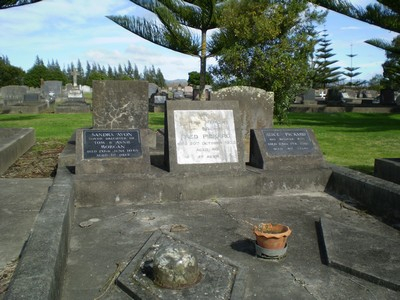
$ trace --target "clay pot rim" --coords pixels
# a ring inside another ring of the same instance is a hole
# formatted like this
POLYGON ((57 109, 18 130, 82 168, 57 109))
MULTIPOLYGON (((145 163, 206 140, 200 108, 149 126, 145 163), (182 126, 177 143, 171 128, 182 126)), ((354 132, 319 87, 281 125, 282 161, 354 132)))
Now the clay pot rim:
POLYGON ((254 226, 253 231, 256 236, 260 236, 268 238, 279 238, 291 236, 290 235, 292 231, 288 226, 277 223, 261 223, 259 224, 254 226), (258 229, 260 228, 269 227, 271 226, 281 226, 284 231, 279 233, 270 233, 264 232, 261 230, 258 229))

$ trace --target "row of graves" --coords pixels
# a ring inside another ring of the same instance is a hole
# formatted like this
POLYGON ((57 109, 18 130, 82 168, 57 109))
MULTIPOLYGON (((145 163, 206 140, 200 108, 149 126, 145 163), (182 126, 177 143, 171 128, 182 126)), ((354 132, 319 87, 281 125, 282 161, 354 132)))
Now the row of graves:
POLYGON ((165 120, 164 129, 155 132, 148 129, 148 83, 143 81, 93 81, 93 127, 89 129, 79 129, 76 133, 75 147, 74 190, 76 204, 80 206, 97 206, 136 203, 143 201, 158 201, 186 199, 200 200, 215 197, 235 197, 265 194, 278 189, 297 188, 313 188, 325 186, 331 172, 326 165, 312 130, 304 128, 290 129, 273 129, 273 93, 250 87, 230 87, 212 94, 211 101, 193 101, 189 100, 173 101, 165 100, 165 120))
POLYGON ((383 89, 379 92, 374 90, 357 89, 349 88, 340 89, 336 88, 330 88, 326 89, 308 89, 298 96, 296 98, 294 102, 296 104, 315 105, 313 104, 332 105, 336 105, 375 106, 377 105, 388 106, 400 105, 400 93, 397 92, 391 89, 383 89))
POLYGON ((51 105, 57 103, 54 109, 56 113, 73 113, 90 112, 90 105, 86 104, 83 91, 89 87, 82 87, 77 85, 76 75, 74 75, 74 82, 72 83, 66 84, 64 89, 61 81, 41 81, 41 88, 30 88, 27 86, 22 86, 14 85, 2 87, 0 93, 1 104, 0 109, 2 113, 40 113, 47 110, 51 105))

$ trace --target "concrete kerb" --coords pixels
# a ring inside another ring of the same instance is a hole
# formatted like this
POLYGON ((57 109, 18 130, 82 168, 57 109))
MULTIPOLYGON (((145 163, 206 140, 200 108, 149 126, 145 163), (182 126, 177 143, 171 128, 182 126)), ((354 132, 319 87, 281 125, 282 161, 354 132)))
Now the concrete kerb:
POLYGON ((30 236, 25 245, 20 256, 20 260, 4 299, 58 299, 60 296, 69 245, 69 233, 73 217, 73 206, 72 177, 68 170, 60 168, 53 184, 50 188, 46 199, 37 217, 30 236))
POLYGON ((400 185, 370 175, 364 174, 354 170, 334 165, 330 165, 332 170, 332 174, 326 187, 326 192, 344 196, 355 200, 361 204, 371 212, 376 215, 389 219, 400 219, 400 185))
POLYGON ((33 128, 2 128, 0 131, 0 138, 1 142, 0 149, 0 174, 4 173, 15 161, 35 144, 35 132, 33 128))

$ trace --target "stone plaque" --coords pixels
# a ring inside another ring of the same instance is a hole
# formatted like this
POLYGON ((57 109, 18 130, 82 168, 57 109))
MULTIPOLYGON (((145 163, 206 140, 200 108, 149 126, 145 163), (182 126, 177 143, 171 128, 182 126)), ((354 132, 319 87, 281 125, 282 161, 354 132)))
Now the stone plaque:
POLYGON ((148 147, 149 134, 147 130, 143 129, 78 129, 76 135, 76 156, 75 173, 79 175, 82 174, 115 174, 138 173, 148 173, 150 166, 150 155, 148 147))
POLYGON ((306 155, 314 152, 315 149, 307 130, 305 129, 262 129, 266 145, 266 149, 269 155, 273 156, 276 155, 306 155))
POLYGON ((189 100, 171 101, 166 100, 165 120, 166 138, 164 144, 164 160, 166 168, 170 172, 190 174, 209 174, 223 171, 225 175, 245 171, 245 164, 243 158, 243 145, 240 133, 239 110, 239 106, 237 101, 187 101, 189 100))
POLYGON ((142 153, 141 147, 140 130, 131 130, 83 130, 83 147, 84 159, 102 158, 100 159, 109 158, 125 158, 140 157, 142 153))
POLYGON ((326 167, 323 156, 312 130, 304 128, 280 129, 263 128, 251 130, 250 143, 250 165, 262 169, 272 171, 302 171, 313 169, 320 169, 326 167))
POLYGON ((238 162, 238 153, 236 145, 236 137, 233 113, 233 110, 175 110, 174 114, 176 138, 177 164, 202 164, 225 163, 233 163, 238 162))

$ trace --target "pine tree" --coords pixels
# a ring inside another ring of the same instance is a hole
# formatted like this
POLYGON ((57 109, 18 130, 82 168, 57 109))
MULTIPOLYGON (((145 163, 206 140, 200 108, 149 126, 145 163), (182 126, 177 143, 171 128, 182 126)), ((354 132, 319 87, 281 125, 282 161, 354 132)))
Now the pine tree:
POLYGON ((0 2, 0 9, 5 9, 13 7, 21 6, 24 5, 31 4, 42 1, 40 0, 3 0, 1 1, 0 2))
POLYGON ((351 53, 346 55, 351 58, 350 59, 351 63, 350 62, 350 67, 345 67, 344 69, 348 72, 343 72, 342 74, 347 77, 350 78, 350 81, 349 85, 352 86, 359 86, 365 82, 359 81, 357 81, 353 82, 353 78, 354 78, 361 74, 361 72, 357 72, 355 71, 359 69, 359 67, 353 67, 353 58, 358 55, 357 54, 353 54, 352 48, 352 44, 351 47, 351 53))
MULTIPOLYGON (((387 59, 382 66, 384 71, 383 72, 383 76, 384 78, 383 83, 385 87, 398 90, 400 89, 400 53, 391 52, 386 50, 386 55, 387 59)), ((398 36, 392 40, 392 47, 400 49, 400 36, 398 36)))
POLYGON ((334 83, 338 81, 341 74, 338 70, 340 67, 331 66, 339 60, 328 60, 335 55, 332 51, 334 49, 330 48, 331 43, 328 37, 327 30, 323 30, 322 39, 321 37, 318 41, 319 48, 316 51, 313 72, 313 88, 322 88, 326 89, 329 84, 334 83))
POLYGON ((132 0, 130 1, 154 13, 158 18, 160 22, 146 20, 144 18, 124 16, 107 16, 113 21, 124 28, 141 37, 154 43, 172 50, 185 54, 195 56, 200 58, 200 95, 202 95, 205 87, 206 59, 216 54, 211 44, 207 44, 207 31, 217 28, 217 22, 219 14, 222 8, 222 0, 193 0, 189 1, 175 0, 132 0), (196 29, 200 31, 200 37, 193 33, 192 29, 196 29))

